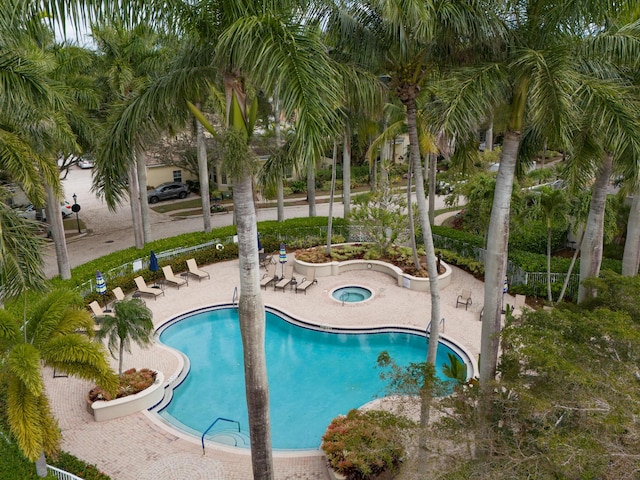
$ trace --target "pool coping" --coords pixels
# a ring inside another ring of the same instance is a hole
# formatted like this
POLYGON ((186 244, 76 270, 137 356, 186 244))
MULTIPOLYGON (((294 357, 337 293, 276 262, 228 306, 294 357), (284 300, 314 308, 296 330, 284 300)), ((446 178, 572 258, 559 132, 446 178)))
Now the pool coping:
MULTIPOLYGON (((164 397, 154 405, 142 411, 145 417, 152 421, 157 426, 191 443, 200 445, 201 439, 190 433, 177 427, 160 415, 160 411, 168 405, 172 398, 174 389, 179 387, 187 377, 190 369, 190 363, 188 357, 183 353, 160 342, 159 337, 163 331, 172 325, 194 314, 225 308, 238 308, 234 303, 219 303, 197 308, 180 313, 162 323, 156 327, 154 337, 156 345, 170 352, 178 358, 178 366, 175 371, 164 383, 164 397)), ((360 325, 343 325, 339 326, 316 323, 299 319, 292 314, 279 307, 265 305, 265 312, 277 313, 283 316, 284 320, 300 327, 322 332, 355 334, 370 333, 404 333, 427 337, 429 333, 416 327, 397 325, 379 325, 371 327, 364 327, 360 325)), ((464 362, 467 367, 467 378, 473 378, 478 373, 478 367, 473 357, 466 348, 451 338, 441 333, 439 340, 458 355, 464 362)), ((293 457, 324 456, 320 446, 316 449, 273 449, 272 454, 276 457, 293 457)), ((222 444, 205 439, 205 446, 221 451, 250 456, 252 449, 222 444)), ((380 399, 375 399, 355 408, 360 409, 380 399)))

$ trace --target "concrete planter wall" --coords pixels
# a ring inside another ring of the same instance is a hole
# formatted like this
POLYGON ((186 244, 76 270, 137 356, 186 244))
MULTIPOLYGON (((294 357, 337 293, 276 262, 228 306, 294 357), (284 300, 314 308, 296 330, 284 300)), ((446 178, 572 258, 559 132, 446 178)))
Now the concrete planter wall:
MULTIPOLYGON (((336 276, 348 271, 361 270, 369 270, 376 271, 387 274, 397 279, 397 286, 412 290, 425 292, 430 290, 430 283, 429 278, 412 276, 405 273, 398 267, 389 263, 378 260, 349 260, 340 262, 336 261, 321 263, 310 263, 301 261, 296 258, 294 260, 294 268, 297 273, 306 276, 310 275, 311 271, 315 269, 315 278, 331 276, 336 276)), ((450 284, 452 272, 451 267, 444 262, 440 264, 445 268, 445 272, 439 275, 439 288, 445 288, 450 284)))
POLYGON ((155 405, 161 401, 164 395, 164 377, 162 373, 158 371, 153 385, 139 393, 108 401, 99 400, 94 402, 88 406, 88 410, 93 414, 94 418, 98 422, 117 418, 147 409, 155 405))

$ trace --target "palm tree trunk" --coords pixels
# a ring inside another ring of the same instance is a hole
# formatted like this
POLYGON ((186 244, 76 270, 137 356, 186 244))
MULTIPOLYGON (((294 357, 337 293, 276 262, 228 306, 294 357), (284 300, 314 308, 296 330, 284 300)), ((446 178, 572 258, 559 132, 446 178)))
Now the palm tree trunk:
POLYGON ((336 178, 337 156, 338 146, 337 142, 334 142, 333 156, 331 185, 330 190, 330 197, 328 217, 327 240, 327 247, 326 252, 329 256, 331 252, 332 226, 332 222, 335 190, 336 178))
MULTIPOLYGON (((278 176, 276 181, 277 197, 277 221, 282 223, 285 219, 284 196, 284 178, 285 172, 283 168, 282 174, 278 176)), ((276 91, 276 95, 274 101, 274 111, 275 121, 274 125, 275 129, 275 139, 277 148, 281 148, 281 131, 280 116, 279 99, 276 91)))
POLYGON ((307 199, 309 207, 309 217, 316 217, 316 198, 315 175, 315 162, 309 160, 307 164, 307 199))
POLYGON ((622 265, 622 275, 627 276, 636 276, 640 265, 640 192, 636 192, 633 198, 628 220, 626 237, 622 265))
POLYGON ((67 248, 63 223, 59 207, 59 201, 54 192, 53 188, 49 185, 45 183, 45 190, 47 201, 47 216, 51 231, 54 243, 59 274, 62 280, 66 280, 71 278, 71 274, 67 248))
POLYGON ((350 214, 350 206, 351 190, 350 186, 351 182, 351 135, 348 123, 345 127, 345 134, 343 146, 343 159, 342 168, 343 190, 343 204, 344 206, 343 217, 348 218, 350 214))
MULTIPOLYGON (((206 144, 202 125, 196 119, 196 133, 197 155, 202 209, 203 213, 203 224, 204 232, 207 233, 211 232, 211 211, 210 204, 208 162, 206 148, 206 144)), ((196 106, 200 111, 200 104, 196 102, 196 106)))
POLYGON ((430 153, 428 159, 429 157, 429 196, 429 221, 431 225, 434 225, 435 217, 435 210, 436 188, 436 177, 437 155, 434 153, 430 153))
POLYGON ((124 339, 121 337, 119 340, 119 347, 118 368, 118 373, 119 377, 122 377, 123 373, 123 367, 124 347, 124 339))
POLYGON ((493 118, 491 118, 490 122, 485 134, 485 151, 492 151, 493 149, 493 118))
POLYGON ((521 136, 519 132, 509 130, 505 136, 499 169, 497 174, 494 198, 488 231, 487 248, 485 259, 485 275, 484 310, 481 339, 480 386, 487 392, 491 391, 496 370, 499 342, 498 334, 501 328, 502 298, 508 248, 510 203, 515 171, 516 159, 521 136))
POLYGON ((144 239, 142 233, 142 222, 140 204, 140 194, 138 182, 136 166, 133 162, 129 167, 128 172, 129 188, 130 206, 131 210, 135 243, 136 249, 142 249, 144 246, 144 239))
POLYGON ((581 250, 580 263, 580 284, 578 296, 578 303, 579 303, 593 296, 595 293, 581 284, 587 277, 598 277, 602 260, 602 256, 604 232, 604 219, 608 186, 609 180, 613 166, 613 160, 611 154, 606 154, 598 174, 592 188, 592 193, 588 217, 585 232, 584 244, 581 250))
POLYGON ((413 214, 412 195, 412 179, 413 181, 412 165, 410 161, 408 164, 407 196, 408 221, 409 221, 410 242, 412 251, 414 264, 416 269, 420 270, 420 265, 417 251, 417 247, 415 235, 415 227, 413 214))
MULTIPOLYGON (((427 203, 425 194, 417 127, 417 111, 415 98, 410 98, 405 101, 410 148, 410 158, 415 176, 416 198, 425 249, 427 269, 430 282, 431 311, 429 339, 428 344, 427 362, 435 367, 440 334, 440 299, 436 259, 431 228, 428 218, 427 203)), ((427 458, 429 437, 427 428, 429 423, 430 409, 433 394, 431 386, 431 379, 427 379, 425 395, 422 395, 421 408, 421 432, 419 440, 419 456, 421 465, 427 458)))
MULTIPOLYGON (((551 234, 552 233, 550 224, 547 225, 547 280, 548 300, 551 305, 553 302, 551 287, 551 243, 552 239, 551 234)), ((550 221, 547 222, 550 223, 550 221)))
POLYGON ((146 194, 147 190, 146 158, 146 153, 142 152, 136 156, 136 163, 138 182, 140 193, 140 207, 143 236, 143 240, 145 244, 151 241, 151 231, 150 212, 148 204, 148 199, 146 194))
POLYGON ((576 249, 574 253, 568 270, 560 293, 557 302, 558 303, 562 302, 564 296, 570 280, 571 275, 581 249, 585 234, 585 229, 582 225, 580 236, 576 249))
POLYGON ((234 179, 234 210, 238 211, 237 220, 240 282, 239 319, 243 345, 246 393, 249 421, 253 475, 254 480, 273 480, 273 469, 272 450, 270 428, 269 390, 266 365, 265 342, 265 313, 259 285, 259 265, 256 239, 257 235, 256 216, 252 195, 252 180, 248 174, 240 178, 234 179))
POLYGON ((42 478, 47 477, 48 472, 47 471, 47 467, 46 458, 44 452, 43 450, 35 463, 36 471, 37 476, 42 478))

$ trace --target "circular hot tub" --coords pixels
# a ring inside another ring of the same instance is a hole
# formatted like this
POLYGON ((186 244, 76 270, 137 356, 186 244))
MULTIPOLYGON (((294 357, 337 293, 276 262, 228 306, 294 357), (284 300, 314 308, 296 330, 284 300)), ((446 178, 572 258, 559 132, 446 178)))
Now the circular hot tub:
POLYGON ((331 293, 333 299, 342 303, 358 303, 366 301, 372 297, 373 293, 370 289, 360 286, 345 286, 334 289, 331 293))

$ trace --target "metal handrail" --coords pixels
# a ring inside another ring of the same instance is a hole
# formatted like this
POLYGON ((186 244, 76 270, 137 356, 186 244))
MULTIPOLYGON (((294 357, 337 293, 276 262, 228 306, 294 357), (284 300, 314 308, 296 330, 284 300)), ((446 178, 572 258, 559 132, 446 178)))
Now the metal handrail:
POLYGON ((240 434, 241 430, 240 424, 238 421, 227 419, 222 417, 218 417, 203 433, 201 439, 203 454, 204 456, 205 452, 204 439, 209 430, 219 421, 224 421, 237 424, 238 428, 238 431, 240 434))
MULTIPOLYGON (((444 317, 437 323, 440 325, 442 325, 442 332, 446 331, 445 330, 445 319, 444 317)), ((430 321, 426 329, 426 333, 428 334, 429 333, 431 328, 432 322, 430 321)))
POLYGON ((237 285, 234 289, 234 291, 232 299, 232 305, 235 306, 236 306, 236 302, 238 299, 238 289, 237 285))
POLYGON ((343 292, 340 297, 340 300, 342 301, 342 305, 343 307, 345 303, 348 299, 350 294, 349 292, 343 292))
POLYGON ((50 475, 52 475, 60 480, 83 480, 82 478, 72 474, 63 470, 47 464, 47 469, 50 475))

